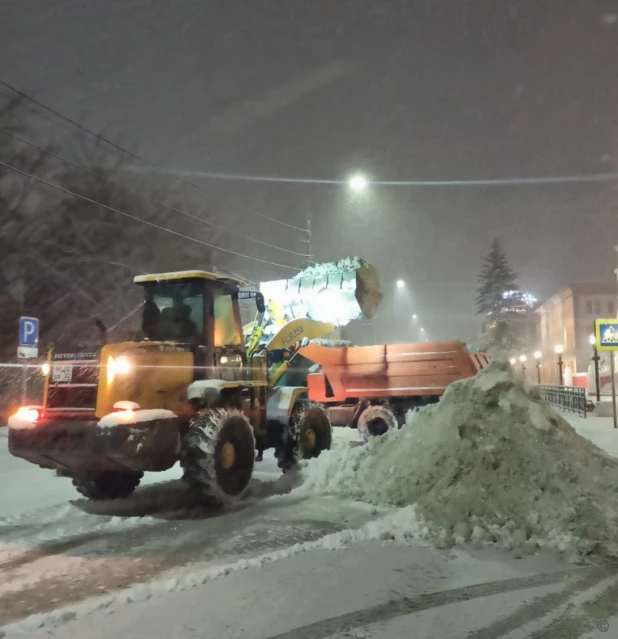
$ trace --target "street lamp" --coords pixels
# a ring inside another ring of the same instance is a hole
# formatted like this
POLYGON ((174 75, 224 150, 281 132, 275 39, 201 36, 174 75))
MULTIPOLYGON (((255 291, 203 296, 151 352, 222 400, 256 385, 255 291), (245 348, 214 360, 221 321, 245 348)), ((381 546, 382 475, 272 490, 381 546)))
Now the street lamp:
POLYGON ((560 386, 564 385, 563 366, 563 360, 562 355, 564 351, 564 345, 557 345, 553 348, 555 352, 558 356, 559 382, 560 386))
POLYGON ((348 185, 350 189, 356 193, 364 192, 367 188, 368 184, 368 180, 364 175, 360 173, 356 173, 349 177, 348 181, 348 185))
POLYGON ((405 281, 401 278, 397 280, 396 283, 397 288, 401 290, 402 289, 405 287, 405 281))
POLYGON ((537 375, 537 382, 540 386, 541 382, 541 362, 542 352, 540 351, 535 351, 534 353, 534 357, 536 361, 537 375))
POLYGON ((599 365, 600 357, 598 353, 598 349, 596 343, 596 338, 594 334, 590 334, 588 339, 589 343, 593 348, 593 353, 592 360, 594 361, 595 375, 595 382, 597 403, 600 402, 600 378, 599 365))
POLYGON ((413 320, 417 320, 418 319, 418 315, 417 314, 413 314, 412 317, 413 320))
POLYGON ((517 361, 515 357, 511 357, 509 361, 512 366, 514 366, 515 365, 517 361))
POLYGON ((525 377, 526 371, 526 366, 525 364, 527 360, 527 356, 525 354, 521 354, 523 355, 520 355, 519 359, 522 364, 522 371, 525 377))

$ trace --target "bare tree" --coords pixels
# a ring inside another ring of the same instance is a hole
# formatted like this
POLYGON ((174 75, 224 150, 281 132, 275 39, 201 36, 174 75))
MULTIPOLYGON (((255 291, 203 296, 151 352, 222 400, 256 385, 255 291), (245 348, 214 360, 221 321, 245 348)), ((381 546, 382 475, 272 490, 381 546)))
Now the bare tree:
MULTIPOLYGON (((6 169, 0 173, 0 247, 3 257, 0 271, 0 323, 5 341, 0 344, 5 358, 15 353, 17 317, 21 312, 41 318, 41 343, 72 339, 86 340, 96 337, 95 319, 101 319, 105 325, 122 327, 140 305, 140 291, 131 283, 135 274, 190 268, 213 268, 212 255, 208 248, 153 226, 157 225, 190 237, 203 237, 204 226, 164 206, 175 194, 125 170, 130 158, 92 138, 76 137, 57 154, 48 146, 38 151, 4 134, 0 138, 2 162, 36 176, 50 180, 69 192, 61 192, 6 169), (71 160, 64 163, 58 156, 71 160)), ((26 128, 18 100, 5 104, 0 113, 0 129, 22 133, 26 128)), ((187 210, 187 206, 176 203, 173 207, 187 210)), ((33 132, 29 130, 24 138, 32 140, 33 132)))

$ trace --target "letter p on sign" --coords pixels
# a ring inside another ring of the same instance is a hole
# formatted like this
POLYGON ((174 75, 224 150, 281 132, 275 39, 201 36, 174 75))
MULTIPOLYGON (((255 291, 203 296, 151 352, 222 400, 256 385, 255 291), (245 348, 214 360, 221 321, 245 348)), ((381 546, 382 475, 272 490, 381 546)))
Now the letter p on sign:
POLYGON ((38 345, 39 331, 39 321, 37 318, 25 317, 21 317, 19 321, 19 346, 27 346, 34 347, 38 345))

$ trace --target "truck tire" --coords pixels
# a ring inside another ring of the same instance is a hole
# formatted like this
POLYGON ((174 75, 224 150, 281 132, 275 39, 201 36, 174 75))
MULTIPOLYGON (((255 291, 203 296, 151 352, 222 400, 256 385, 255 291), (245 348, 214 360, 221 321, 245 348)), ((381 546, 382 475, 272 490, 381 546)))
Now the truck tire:
POLYGON ((384 435, 388 430, 399 428, 398 421, 394 413, 389 407, 382 405, 373 405, 366 408, 359 417, 357 427, 359 432, 366 441, 372 437, 384 435))
POLYGON ((278 466, 285 472, 293 468, 299 460, 317 457, 324 450, 331 449, 332 439, 332 429, 329 418, 323 407, 317 404, 301 400, 294 408, 288 427, 284 430, 282 446, 276 449, 275 453, 278 461, 278 466))
POLYGON ((83 477, 73 478, 72 483, 80 494, 89 499, 94 500, 98 500, 122 498, 129 496, 137 487, 141 480, 143 473, 139 472, 115 472, 109 471, 95 477, 83 477))
POLYGON ((220 409, 201 413, 191 423, 181 449, 180 462, 184 472, 183 479, 200 498, 204 502, 214 506, 220 506, 231 503, 240 498, 246 489, 252 476, 255 456, 255 441, 252 428, 246 416, 240 411, 233 409, 220 409))

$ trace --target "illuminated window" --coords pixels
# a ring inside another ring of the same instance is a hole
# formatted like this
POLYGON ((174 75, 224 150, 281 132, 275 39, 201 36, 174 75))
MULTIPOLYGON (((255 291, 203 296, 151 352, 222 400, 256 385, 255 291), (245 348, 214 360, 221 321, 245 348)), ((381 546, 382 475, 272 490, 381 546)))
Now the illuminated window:
POLYGON ((231 295, 220 295, 214 297, 214 304, 215 324, 214 331, 215 335, 214 342, 214 347, 238 345, 241 343, 240 336, 237 331, 236 320, 235 320, 233 299, 231 295))

